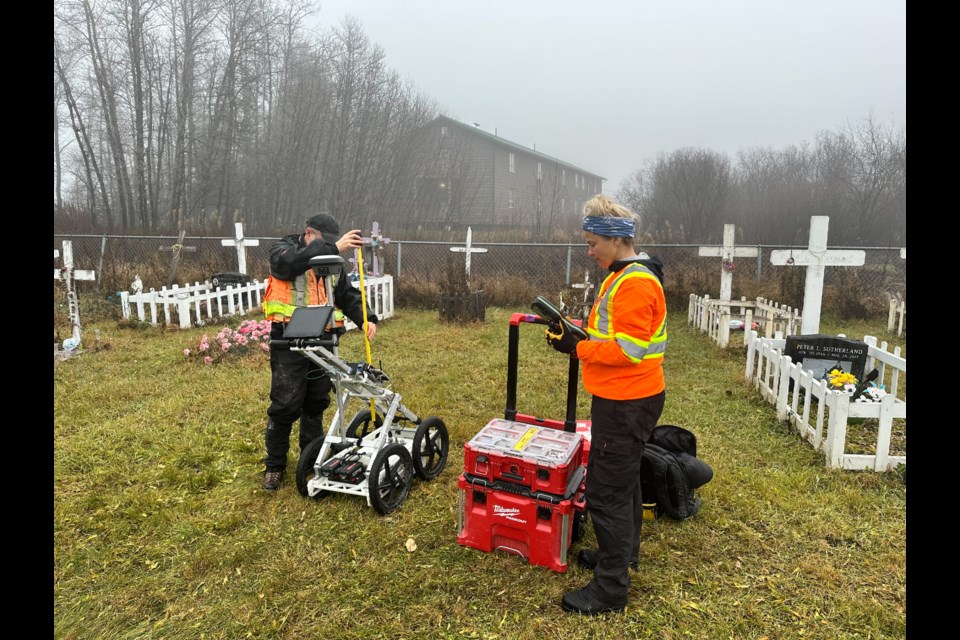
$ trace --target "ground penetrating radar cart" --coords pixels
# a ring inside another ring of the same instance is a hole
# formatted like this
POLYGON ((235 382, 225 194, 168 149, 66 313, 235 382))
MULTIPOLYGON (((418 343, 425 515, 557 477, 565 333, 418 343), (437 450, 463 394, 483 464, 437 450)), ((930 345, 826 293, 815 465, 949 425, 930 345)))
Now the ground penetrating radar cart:
MULTIPOLYGON (((392 390, 389 376, 368 362, 348 363, 338 356, 339 338, 345 329, 336 326, 334 306, 312 306, 297 308, 286 328, 283 338, 271 340, 271 346, 299 352, 321 368, 332 379, 337 407, 328 433, 310 442, 302 451, 296 469, 296 484, 301 495, 318 500, 332 492, 366 497, 368 505, 381 514, 387 514, 399 508, 410 492, 414 475, 428 482, 438 476, 446 464, 449 448, 449 434, 442 419, 432 416, 422 419, 401 403, 401 395, 392 390), (357 411, 347 420, 348 405, 353 398, 363 401, 366 407, 357 411)), ((319 280, 323 281, 328 300, 333 300, 333 276, 339 273, 344 260, 339 256, 320 256, 310 259, 310 265, 319 280)))

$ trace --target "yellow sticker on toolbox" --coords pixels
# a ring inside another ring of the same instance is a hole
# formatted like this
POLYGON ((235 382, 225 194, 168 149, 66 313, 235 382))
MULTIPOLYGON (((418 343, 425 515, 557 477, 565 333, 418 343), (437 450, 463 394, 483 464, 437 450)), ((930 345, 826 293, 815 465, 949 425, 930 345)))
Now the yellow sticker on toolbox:
POLYGON ((539 428, 533 427, 527 430, 514 446, 513 449, 519 451, 523 449, 535 435, 539 432, 539 428))

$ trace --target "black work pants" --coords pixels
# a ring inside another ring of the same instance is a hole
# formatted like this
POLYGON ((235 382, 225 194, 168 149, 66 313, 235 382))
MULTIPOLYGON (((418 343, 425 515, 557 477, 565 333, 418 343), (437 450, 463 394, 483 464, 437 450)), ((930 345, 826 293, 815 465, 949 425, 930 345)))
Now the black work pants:
POLYGON ((300 419, 299 444, 301 451, 312 441, 323 434, 322 414, 331 402, 330 394, 332 383, 326 371, 300 353, 287 350, 272 349, 270 355, 271 374, 270 405, 267 411, 268 417, 265 438, 266 451, 265 464, 266 471, 281 471, 286 467, 293 421, 300 419))
POLYGON ((610 602, 622 602, 626 599, 630 582, 628 568, 630 561, 638 558, 643 514, 640 475, 640 469, 644 447, 659 419, 665 403, 665 391, 654 396, 632 400, 611 400, 593 396, 591 410, 591 440, 586 479, 586 506, 592 521, 598 544, 598 562, 594 572, 593 583, 604 599, 610 602))

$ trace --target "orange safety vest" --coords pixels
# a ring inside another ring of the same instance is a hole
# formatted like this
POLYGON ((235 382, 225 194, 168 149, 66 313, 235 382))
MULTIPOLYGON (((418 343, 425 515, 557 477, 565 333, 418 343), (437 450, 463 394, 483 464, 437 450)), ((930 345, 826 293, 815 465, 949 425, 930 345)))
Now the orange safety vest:
POLYGON ((639 399, 655 395, 666 389, 662 365, 667 340, 665 299, 661 283, 651 270, 638 263, 631 263, 619 271, 609 275, 604 281, 589 316, 586 328, 589 338, 578 345, 577 355, 581 362, 584 386, 591 394, 613 400, 639 399))
MULTIPOLYGON (((267 320, 279 322, 288 322, 295 309, 299 307, 322 305, 327 305, 328 301, 325 288, 322 280, 317 278, 312 269, 308 269, 305 273, 298 276, 292 281, 278 279, 271 275, 268 278, 266 288, 262 302, 262 307, 267 320)), ((343 325, 343 314, 338 310, 336 314, 338 327, 343 325)), ((334 280, 339 276, 334 276, 334 280)))

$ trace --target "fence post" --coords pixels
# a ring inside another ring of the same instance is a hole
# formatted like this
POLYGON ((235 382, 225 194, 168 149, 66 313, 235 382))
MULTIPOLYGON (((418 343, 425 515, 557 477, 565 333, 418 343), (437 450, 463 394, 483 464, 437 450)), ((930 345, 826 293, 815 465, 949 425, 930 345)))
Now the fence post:
POLYGON ((570 286, 571 282, 571 271, 572 249, 572 245, 568 244, 567 256, 566 265, 566 271, 565 282, 566 286, 570 286))
POLYGON ((827 407, 830 412, 827 429, 827 437, 825 446, 826 466, 833 468, 842 468, 843 462, 846 431, 849 412, 849 397, 845 394, 826 390, 827 407))
POLYGON ((730 323, 731 320, 730 307, 724 307, 720 315, 719 338, 720 347, 725 348, 729 345, 730 323))
POLYGON ((878 436, 876 448, 875 462, 874 471, 886 471, 889 467, 889 458, 892 426, 893 420, 894 396, 888 394, 881 399, 880 404, 878 424, 878 436))
POLYGON ((396 271, 396 275, 399 279, 401 273, 402 253, 402 242, 396 242, 397 250, 397 258, 396 271))
POLYGON ((747 347, 747 353, 745 373, 745 379, 748 383, 753 379, 754 360, 756 352, 756 344, 757 336, 756 332, 745 328, 745 340, 747 347))
POLYGON ((104 256, 105 252, 106 240, 106 235, 102 235, 100 258, 98 264, 98 268, 96 272, 97 276, 97 292, 100 293, 102 289, 103 276, 102 278, 104 256))
POLYGON ((761 274, 762 266, 762 245, 757 245, 756 272, 756 285, 759 289, 761 283, 762 273, 761 274))
POLYGON ((790 382, 792 378, 792 371, 793 367, 791 367, 792 359, 786 355, 780 357, 779 372, 779 383, 777 389, 776 412, 777 419, 781 421, 787 421, 789 416, 788 407, 788 397, 790 382))

